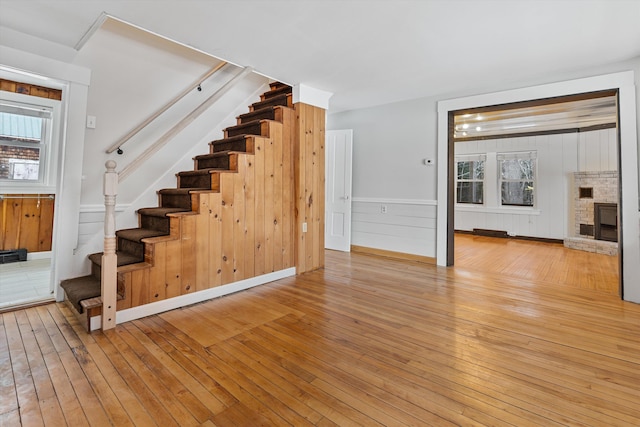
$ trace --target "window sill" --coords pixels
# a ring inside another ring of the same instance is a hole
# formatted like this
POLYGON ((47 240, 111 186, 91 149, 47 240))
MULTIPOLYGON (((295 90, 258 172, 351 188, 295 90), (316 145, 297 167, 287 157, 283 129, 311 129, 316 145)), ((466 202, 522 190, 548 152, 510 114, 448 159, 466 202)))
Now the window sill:
POLYGON ((529 215, 540 215, 542 212, 538 209, 527 207, 496 207, 476 206, 460 204, 455 204, 455 211, 480 213, 501 214, 529 215))

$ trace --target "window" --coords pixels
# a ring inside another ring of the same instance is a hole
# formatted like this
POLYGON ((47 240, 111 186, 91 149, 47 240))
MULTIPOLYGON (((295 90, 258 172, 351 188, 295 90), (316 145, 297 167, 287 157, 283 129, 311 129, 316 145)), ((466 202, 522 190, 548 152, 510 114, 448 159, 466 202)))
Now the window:
POLYGON ((457 203, 484 204, 484 180, 485 160, 484 156, 466 156, 457 159, 456 199, 457 203))
POLYGON ((501 197, 501 204, 504 206, 523 206, 534 207, 535 184, 536 152, 520 152, 518 153, 498 153, 497 156, 499 171, 499 177, 501 197))
POLYGON ((57 115, 59 101, 50 100, 3 92, 0 101, 0 183, 3 187, 19 189, 23 191, 42 190, 47 187, 55 184, 55 151, 52 147, 52 137, 54 133, 54 119, 57 115))

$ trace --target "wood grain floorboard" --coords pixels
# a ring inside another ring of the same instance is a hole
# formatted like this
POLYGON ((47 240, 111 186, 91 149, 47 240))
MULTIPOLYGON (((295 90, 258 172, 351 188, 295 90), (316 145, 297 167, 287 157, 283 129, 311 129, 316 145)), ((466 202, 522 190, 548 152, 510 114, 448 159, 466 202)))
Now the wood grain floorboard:
POLYGON ((104 426, 306 426, 636 426, 640 423, 640 306, 617 298, 617 260, 538 243, 456 236, 456 267, 446 268, 368 255, 326 251, 326 268, 184 308, 119 325, 114 330, 86 334, 67 306, 59 303, 0 314, 0 425, 104 426))

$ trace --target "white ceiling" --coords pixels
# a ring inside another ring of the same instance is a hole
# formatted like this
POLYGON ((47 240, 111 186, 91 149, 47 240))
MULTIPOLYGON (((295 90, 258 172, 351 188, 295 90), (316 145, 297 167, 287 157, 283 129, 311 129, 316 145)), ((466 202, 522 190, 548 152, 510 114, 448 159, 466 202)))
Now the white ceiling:
POLYGON ((237 64, 251 66, 265 75, 293 84, 301 83, 334 93, 330 106, 333 112, 428 96, 440 96, 467 91, 473 93, 488 87, 514 86, 518 83, 599 66, 640 56, 640 0, 268 0, 0 0, 0 42, 10 32, 17 31, 74 48, 103 12, 151 31, 237 64))

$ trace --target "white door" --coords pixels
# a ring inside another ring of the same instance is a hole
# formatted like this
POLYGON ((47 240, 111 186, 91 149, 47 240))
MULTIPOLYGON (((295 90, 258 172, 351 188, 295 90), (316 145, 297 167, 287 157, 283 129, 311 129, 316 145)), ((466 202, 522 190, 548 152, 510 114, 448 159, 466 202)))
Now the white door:
POLYGON ((351 238, 351 197, 352 175, 352 152, 353 130, 335 130, 326 132, 326 150, 325 175, 326 179, 325 222, 325 248, 350 252, 351 238))

